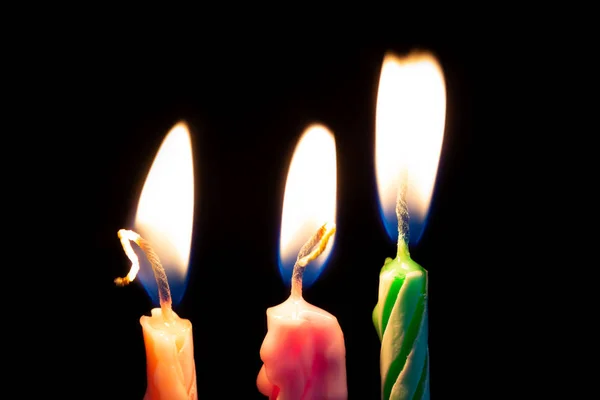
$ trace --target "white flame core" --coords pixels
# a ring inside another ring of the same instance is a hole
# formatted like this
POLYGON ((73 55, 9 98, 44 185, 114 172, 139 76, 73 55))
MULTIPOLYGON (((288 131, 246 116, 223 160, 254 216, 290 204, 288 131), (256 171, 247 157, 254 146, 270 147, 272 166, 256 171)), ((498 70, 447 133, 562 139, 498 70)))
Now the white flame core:
POLYGON ((380 202, 384 216, 394 216, 398 189, 402 179, 406 179, 407 189, 406 198, 411 219, 421 220, 426 217, 432 196, 444 132, 446 103, 445 81, 441 67, 432 55, 420 53, 401 58, 389 54, 384 58, 377 97, 376 124, 376 174, 380 202))
POLYGON ((192 150, 190 135, 187 126, 183 123, 178 123, 170 131, 165 138, 156 156, 146 179, 139 201, 134 225, 137 232, 150 243, 161 260, 167 274, 174 273, 182 278, 186 275, 188 267, 192 235, 194 211, 194 180, 192 150))
MULTIPOLYGON (((312 125, 306 129, 296 147, 289 169, 286 184, 283 205, 280 241, 280 262, 286 265, 290 264, 290 271, 301 247, 324 223, 331 222, 335 223, 336 213, 336 189, 337 179, 335 138, 332 133, 325 127, 321 125, 312 125)), ((311 263, 311 268, 320 268, 325 263, 332 248, 335 236, 329 240, 327 248, 318 258, 311 263)))

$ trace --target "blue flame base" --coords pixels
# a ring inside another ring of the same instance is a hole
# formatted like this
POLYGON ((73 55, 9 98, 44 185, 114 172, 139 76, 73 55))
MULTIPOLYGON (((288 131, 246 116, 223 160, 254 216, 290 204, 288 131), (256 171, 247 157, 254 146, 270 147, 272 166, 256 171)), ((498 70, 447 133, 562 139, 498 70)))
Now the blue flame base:
MULTIPOLYGON (((303 275, 302 284, 303 288, 308 288, 316 281, 321 274, 327 261, 318 258, 307 265, 303 275)), ((287 287, 291 287, 291 282, 293 270, 296 260, 296 258, 290 257, 282 260, 280 257, 279 264, 279 268, 280 274, 286 286, 287 287)))

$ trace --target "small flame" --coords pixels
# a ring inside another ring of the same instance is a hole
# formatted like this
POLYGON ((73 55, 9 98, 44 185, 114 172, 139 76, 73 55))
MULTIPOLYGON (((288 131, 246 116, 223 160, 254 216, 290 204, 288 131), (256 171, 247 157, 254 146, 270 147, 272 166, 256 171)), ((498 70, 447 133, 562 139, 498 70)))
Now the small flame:
MULTIPOLYGON (((288 173, 283 204, 279 249, 279 266, 282 277, 286 284, 291 284, 292 271, 300 250, 305 243, 326 223, 335 224, 336 212, 336 185, 337 179, 335 138, 332 133, 323 125, 311 125, 306 129, 298 143, 291 162, 288 173)), ((329 241, 323 253, 306 267, 303 277, 303 287, 308 287, 318 278, 329 257, 335 240, 335 235, 329 241)))
POLYGON ((387 53, 382 66, 377 99, 376 122, 376 170, 380 209, 386 230, 392 240, 398 240, 398 221, 396 213, 397 194, 400 187, 406 188, 406 201, 408 209, 410 238, 410 243, 417 243, 425 227, 436 176, 444 132, 446 104, 445 82, 442 70, 435 57, 427 53, 415 53, 402 58, 387 53))
MULTIPOLYGON (((146 179, 139 201, 135 218, 134 229, 142 237, 150 243, 158 256, 165 270, 170 288, 173 303, 177 304, 183 296, 187 281, 194 213, 194 178, 191 140, 187 125, 182 122, 175 125, 168 133, 159 149, 146 179)), ((158 288, 151 266, 142 254, 139 258, 141 264, 138 277, 155 304, 159 303, 158 288)))

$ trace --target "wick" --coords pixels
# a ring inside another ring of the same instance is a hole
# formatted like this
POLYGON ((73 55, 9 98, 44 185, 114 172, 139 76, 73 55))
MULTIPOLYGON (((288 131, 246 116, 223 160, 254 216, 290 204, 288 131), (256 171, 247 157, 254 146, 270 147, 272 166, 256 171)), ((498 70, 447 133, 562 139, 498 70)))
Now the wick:
POLYGON ((302 280, 307 264, 317 258, 325 249, 329 240, 336 230, 336 227, 334 223, 326 223, 318 229, 316 233, 303 245, 299 252, 296 263, 293 268, 291 293, 294 298, 298 299, 302 298, 302 280))
POLYGON ((398 251, 397 256, 409 256, 409 250, 408 246, 409 240, 409 216, 408 207, 406 199, 406 195, 408 183, 407 175, 408 175, 406 168, 400 176, 397 195, 396 212, 398 223, 398 251))
POLYGON ((142 249, 151 265, 153 270, 158 287, 158 291, 163 318, 167 321, 171 321, 173 319, 171 307, 172 303, 169 286, 164 268, 161 263, 159 258, 148 242, 135 232, 130 230, 121 229, 117 232, 123 248, 127 256, 130 260, 132 264, 129 273, 123 278, 117 278, 113 281, 119 286, 123 286, 127 285, 134 280, 139 270, 139 259, 131 246, 130 241, 134 242, 142 249))

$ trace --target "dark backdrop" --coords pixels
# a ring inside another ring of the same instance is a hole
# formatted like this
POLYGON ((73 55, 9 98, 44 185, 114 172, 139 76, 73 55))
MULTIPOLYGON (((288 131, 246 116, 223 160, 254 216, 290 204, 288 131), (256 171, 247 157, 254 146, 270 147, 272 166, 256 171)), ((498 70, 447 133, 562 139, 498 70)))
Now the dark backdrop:
MULTIPOLYGON (((173 309, 193 324, 199 398, 262 398, 254 383, 261 364, 259 350, 266 331, 266 309, 285 300, 289 292, 279 276, 276 257, 286 171, 298 139, 308 123, 324 122, 335 134, 338 160, 338 227, 335 252, 317 282, 303 293, 306 300, 336 315, 345 335, 349 399, 377 399, 379 395, 379 342, 370 316, 377 299, 378 275, 386 257, 395 255, 396 245, 388 239, 379 218, 374 171, 374 112, 380 65, 386 49, 402 54, 414 49, 430 50, 440 59, 447 83, 446 131, 429 222, 420 243, 411 249, 412 257, 429 271, 431 392, 438 399, 461 393, 460 398, 473 398, 486 372, 477 366, 487 357, 484 341, 478 315, 485 313, 475 299, 486 288, 476 279, 487 258, 480 246, 487 234, 489 213, 481 207, 483 172, 476 139, 486 133, 476 122, 476 87, 490 67, 478 55, 478 47, 463 41, 407 41, 391 39, 362 45, 329 45, 314 43, 299 46, 258 43, 229 47, 198 45, 175 50, 129 47, 116 49, 99 46, 73 65, 71 102, 76 105, 76 144, 64 144, 77 174, 67 176, 77 192, 68 200, 85 235, 85 280, 78 283, 70 303, 80 329, 71 340, 77 340, 71 374, 80 375, 82 384, 110 398, 141 399, 146 386, 145 355, 139 318, 153 307, 140 284, 118 289, 112 279, 125 274, 129 266, 116 235, 119 228, 127 228, 145 178, 162 139, 176 121, 186 120, 192 130, 196 175, 196 202, 189 284, 181 303, 173 309)), ((74 274, 83 267, 70 262, 66 274, 74 274)))

